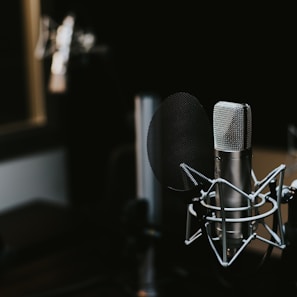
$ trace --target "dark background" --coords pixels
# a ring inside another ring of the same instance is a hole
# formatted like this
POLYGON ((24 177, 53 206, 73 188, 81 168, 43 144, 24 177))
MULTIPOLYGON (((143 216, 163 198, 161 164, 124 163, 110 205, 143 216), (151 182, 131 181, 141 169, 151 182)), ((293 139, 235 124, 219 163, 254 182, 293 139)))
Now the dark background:
MULTIPOLYGON (((135 95, 139 92, 153 91, 164 99, 175 92, 184 91, 196 96, 205 109, 211 122, 213 106, 218 100, 223 100, 250 103, 252 110, 253 136, 253 145, 274 148, 287 149, 287 124, 296 122, 293 78, 296 63, 294 55, 293 22, 289 10, 275 7, 264 8, 258 7, 230 7, 223 5, 205 7, 182 5, 145 3, 141 5, 129 3, 122 4, 100 3, 99 7, 91 1, 62 1, 42 1, 43 13, 52 17, 57 23, 61 23, 67 13, 74 13, 76 17, 76 28, 93 31, 97 38, 97 45, 108 45, 109 51, 104 55, 73 55, 70 60, 69 69, 69 88, 67 94, 62 95, 62 103, 58 110, 65 137, 74 155, 75 163, 81 163, 83 173, 89 172, 90 168, 94 168, 100 176, 111 152, 124 144, 133 142, 134 137, 133 116, 135 95)), ((98 180, 104 180, 106 175, 102 175, 98 180)), ((90 184, 95 183, 91 176, 90 184)))
MULTIPOLYGON (((124 206, 135 198, 134 103, 135 95, 140 92, 154 92, 164 99, 176 92, 182 91, 190 93, 199 99, 211 121, 213 105, 220 100, 250 103, 252 109, 254 146, 287 150, 287 124, 292 123, 297 125, 295 95, 296 46, 294 40, 294 19, 291 15, 293 10, 288 7, 230 6, 214 4, 208 7, 187 4, 145 3, 141 4, 69 0, 57 1, 42 0, 42 14, 48 15, 59 25, 68 12, 76 15, 76 29, 91 30, 97 36, 97 45, 108 45, 107 54, 73 54, 70 58, 68 70, 68 90, 62 94, 53 94, 46 90, 49 121, 49 126, 37 131, 2 137, 1 158, 59 145, 65 146, 69 157, 68 168, 70 179, 70 198, 75 210, 91 216, 91 221, 81 225, 80 234, 89 234, 99 224, 104 235, 100 234, 112 246, 111 253, 112 265, 122 264, 130 265, 119 259, 126 239, 122 237, 122 219, 124 206)), ((186 268, 193 269, 204 280, 213 279, 213 270, 207 262, 201 260, 201 253, 209 252, 209 248, 194 246, 187 250, 183 244, 186 205, 181 200, 173 198, 165 191, 163 199, 163 226, 166 240, 161 250, 165 249, 165 262, 186 268), (198 255, 196 249, 203 251, 198 255)), ((8 58, 1 58, 3 70, 9 70, 9 75, 18 74, 18 85, 23 86, 20 56, 3 42, 9 37, 9 43, 21 48, 17 43, 21 37, 6 30, 0 48, 8 58)), ((16 114, 11 100, 21 97, 22 89, 12 87, 10 95, 2 97, 1 101, 13 114, 5 116, 9 119, 26 117, 25 103, 21 100, 16 114)), ((44 58, 45 86, 49 77, 50 58, 44 58)), ((10 22, 11 28, 18 28, 19 22, 10 22)), ((273 277, 279 274, 270 270, 273 277)))
POLYGON ((197 97, 211 118, 213 106, 219 100, 246 102, 252 107, 254 129, 253 133, 254 145, 286 148, 286 127, 289 122, 296 123, 293 80, 296 61, 294 57, 293 22, 289 9, 274 7, 233 7, 234 11, 226 5, 219 5, 211 7, 194 7, 190 5, 173 5, 146 3, 139 5, 128 3, 124 4, 102 3, 98 7, 91 1, 67 1, 59 2, 43 0, 44 12, 51 16, 59 23, 67 12, 75 12, 77 27, 95 32, 98 44, 107 44, 110 49, 108 55, 87 57, 85 61, 76 56, 70 63, 70 96, 73 103, 79 102, 76 109, 72 106, 73 114, 78 113, 78 118, 84 116, 94 118, 100 127, 100 117, 103 121, 101 110, 108 114, 117 128, 118 134, 108 133, 114 140, 121 141, 121 129, 126 127, 122 124, 127 114, 133 110, 133 98, 138 91, 154 91, 164 98, 178 91, 186 91, 197 97), (86 113, 80 110, 85 107, 86 113))

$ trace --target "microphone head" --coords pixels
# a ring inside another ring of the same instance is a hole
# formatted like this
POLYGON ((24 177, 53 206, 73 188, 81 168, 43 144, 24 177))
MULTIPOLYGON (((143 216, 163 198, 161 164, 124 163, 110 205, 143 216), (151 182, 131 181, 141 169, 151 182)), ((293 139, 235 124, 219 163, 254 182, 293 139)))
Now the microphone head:
POLYGON ((214 144, 214 148, 219 151, 241 151, 251 148, 252 128, 252 120, 251 109, 249 105, 245 103, 239 103, 224 101, 220 101, 215 104, 213 111, 213 122, 214 144))

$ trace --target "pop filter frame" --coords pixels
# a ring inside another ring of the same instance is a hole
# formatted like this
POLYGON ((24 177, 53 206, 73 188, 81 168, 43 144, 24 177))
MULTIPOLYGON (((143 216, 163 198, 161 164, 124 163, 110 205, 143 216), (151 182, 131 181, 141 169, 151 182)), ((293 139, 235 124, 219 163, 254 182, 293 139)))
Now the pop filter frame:
POLYGON ((197 98, 190 94, 185 92, 178 92, 167 97, 160 105, 152 117, 149 127, 147 137, 147 149, 149 161, 153 171, 160 184, 180 193, 182 192, 187 193, 193 189, 191 184, 186 185, 181 178, 180 170, 179 166, 181 162, 185 162, 194 168, 201 171, 205 175, 211 176, 214 172, 213 151, 213 135, 212 126, 205 111, 197 98))

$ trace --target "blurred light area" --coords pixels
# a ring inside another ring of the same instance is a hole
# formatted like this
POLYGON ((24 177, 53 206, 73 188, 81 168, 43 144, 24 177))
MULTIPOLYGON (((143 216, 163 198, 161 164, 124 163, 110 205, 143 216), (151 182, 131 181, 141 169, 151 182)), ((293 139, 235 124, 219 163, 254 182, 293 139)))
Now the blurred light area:
POLYGON ((75 28, 75 18, 73 14, 67 14, 65 17, 61 25, 56 24, 49 16, 43 16, 40 21, 39 36, 35 50, 35 57, 38 59, 43 59, 49 57, 52 59, 50 71, 50 75, 48 85, 48 90, 52 93, 63 93, 67 91, 67 76, 68 74, 67 69, 70 57, 73 53, 75 55, 79 54, 94 53, 104 55, 108 52, 108 45, 102 45, 96 46, 96 36, 91 32, 85 32, 81 29, 75 28))

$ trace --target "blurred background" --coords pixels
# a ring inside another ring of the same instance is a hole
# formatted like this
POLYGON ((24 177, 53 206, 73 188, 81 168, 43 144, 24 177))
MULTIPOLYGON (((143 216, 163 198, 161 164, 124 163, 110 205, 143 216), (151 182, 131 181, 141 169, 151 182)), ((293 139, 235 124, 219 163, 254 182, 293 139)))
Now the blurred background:
MULTIPOLYGON (((54 268, 51 256, 54 250, 63 260, 69 256, 66 247, 80 245, 72 257, 80 263, 67 278, 66 284, 100 275, 108 275, 108 280, 99 287, 97 278, 93 283, 109 297, 108 285, 114 277, 118 286, 113 296, 125 296, 127 284, 133 292, 137 276, 137 263, 135 256, 141 247, 129 241, 135 231, 129 224, 129 211, 134 211, 140 205, 126 207, 136 199, 135 144, 135 95, 144 92, 153 92, 163 100, 175 92, 187 92, 197 97, 212 122, 213 105, 220 100, 250 103, 252 111, 253 147, 287 153, 287 129, 289 124, 297 125, 294 81, 295 65, 294 21, 290 8, 268 7, 237 7, 214 4, 206 8, 177 3, 168 5, 148 2, 134 3, 95 2, 88 0, 19 0, 2 3, 5 17, 1 19, 0 48, 2 73, 0 109, 0 229, 3 244, 2 269, 4 281, 0 285, 3 296, 27 296, 67 286, 61 282, 40 280, 40 274, 48 275, 50 268, 57 275, 66 269, 54 268), (58 28, 63 24, 72 33, 69 45, 64 34, 61 43, 66 49, 65 65, 55 54, 59 40, 58 28), (24 270, 41 258, 49 259, 45 267, 31 274, 27 286, 21 281, 25 274, 24 270), (63 23, 67 16, 71 16, 72 24, 63 23), (126 276, 126 268, 133 267, 126 276), (62 246, 64 254, 57 253, 62 246)), ((166 284, 168 274, 184 281, 181 291, 193 297, 198 293, 190 281, 192 269, 198 274, 203 271, 203 277, 208 280, 213 277, 213 269, 200 258, 202 253, 208 254, 209 247, 200 244, 201 254, 196 245, 184 247, 186 203, 165 190, 162 197, 162 228, 165 235, 162 244, 162 270, 166 284)), ((218 289, 226 286, 218 281, 218 289)), ((134 228, 139 221, 133 217, 134 228)))

